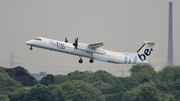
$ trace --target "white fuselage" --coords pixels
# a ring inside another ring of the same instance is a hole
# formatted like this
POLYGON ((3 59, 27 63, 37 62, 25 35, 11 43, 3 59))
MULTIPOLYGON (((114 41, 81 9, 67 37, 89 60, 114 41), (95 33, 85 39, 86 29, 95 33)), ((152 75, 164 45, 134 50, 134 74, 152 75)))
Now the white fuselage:
POLYGON ((143 63, 147 63, 147 61, 142 61, 138 58, 138 54, 136 53, 131 53, 115 52, 107 50, 105 50, 102 48, 101 47, 94 50, 88 48, 88 44, 80 43, 78 43, 78 47, 79 48, 75 49, 72 43, 62 42, 64 41, 59 41, 51 39, 39 37, 35 38, 37 39, 33 39, 26 42, 26 44, 31 46, 32 47, 36 47, 46 49, 48 50, 60 52, 68 54, 75 55, 80 57, 84 57, 96 60, 107 62, 119 64, 132 64, 143 63))

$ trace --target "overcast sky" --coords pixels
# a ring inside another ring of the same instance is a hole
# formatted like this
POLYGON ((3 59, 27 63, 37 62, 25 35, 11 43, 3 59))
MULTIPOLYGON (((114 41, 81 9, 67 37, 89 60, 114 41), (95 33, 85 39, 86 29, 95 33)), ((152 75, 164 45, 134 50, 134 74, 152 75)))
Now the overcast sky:
POLYGON ((96 61, 92 64, 89 63, 89 59, 82 58, 84 59, 83 65, 78 63, 79 57, 51 51, 35 48, 31 51, 29 50, 29 46, 25 45, 26 41, 38 36, 40 36, 60 40, 64 40, 65 37, 68 37, 69 42, 73 42, 75 37, 79 37, 79 42, 88 43, 105 42, 106 44, 103 48, 110 50, 122 52, 120 51, 134 52, 139 49, 144 40, 150 40, 158 42, 159 44, 154 51, 150 60, 150 62, 154 67, 157 70, 161 69, 163 65, 165 65, 167 58, 168 15, 169 2, 173 1, 173 26, 174 48, 174 59, 176 64, 180 65, 180 54, 179 56, 180 49, 179 45, 180 41, 180 0, 53 0, 0 0, 0 66, 9 67, 10 53, 13 52, 16 57, 15 61, 20 64, 15 64, 25 67, 30 73, 36 73, 43 71, 53 74, 66 74, 75 70, 83 71, 86 70, 90 70, 95 71, 101 69, 116 75, 120 76, 122 75, 121 71, 124 70, 124 75, 128 75, 128 70, 132 65, 122 65, 112 64, 96 61))

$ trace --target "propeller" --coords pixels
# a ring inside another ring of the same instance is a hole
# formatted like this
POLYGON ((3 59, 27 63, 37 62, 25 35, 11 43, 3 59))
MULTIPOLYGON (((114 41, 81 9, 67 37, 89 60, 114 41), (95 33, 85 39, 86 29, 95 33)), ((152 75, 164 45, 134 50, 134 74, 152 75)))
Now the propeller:
POLYGON ((65 39, 66 44, 68 41, 67 36, 65 39))
POLYGON ((73 45, 74 47, 75 45, 74 49, 77 49, 78 43, 78 38, 79 37, 75 38, 73 45))

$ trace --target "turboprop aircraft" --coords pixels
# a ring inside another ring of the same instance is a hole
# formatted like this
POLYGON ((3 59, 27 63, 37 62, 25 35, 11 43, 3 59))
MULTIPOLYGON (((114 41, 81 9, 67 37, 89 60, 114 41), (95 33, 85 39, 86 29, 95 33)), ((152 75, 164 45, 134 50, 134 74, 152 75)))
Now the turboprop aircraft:
POLYGON ((108 50, 103 49, 102 47, 105 43, 103 42, 92 44, 78 43, 78 38, 75 38, 75 39, 74 43, 69 43, 66 37, 65 40, 66 41, 59 41, 47 38, 40 37, 36 37, 36 38, 30 40, 25 43, 30 46, 30 50, 33 50, 33 46, 34 47, 45 49, 52 51, 60 52, 73 55, 79 56, 79 63, 83 63, 82 57, 90 58, 89 62, 93 64, 94 60, 98 60, 100 61, 112 63, 119 64, 139 64, 148 63, 148 60, 152 53, 154 48, 157 44, 156 42, 150 41, 144 41, 142 46, 140 47, 138 51, 133 53, 125 52, 116 52, 108 50))

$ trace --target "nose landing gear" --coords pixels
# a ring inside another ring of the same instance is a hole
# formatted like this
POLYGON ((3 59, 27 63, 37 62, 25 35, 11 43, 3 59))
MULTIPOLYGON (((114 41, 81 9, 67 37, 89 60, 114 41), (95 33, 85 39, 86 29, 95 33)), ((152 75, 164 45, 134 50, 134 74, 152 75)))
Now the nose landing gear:
POLYGON ((30 46, 30 50, 33 50, 32 46, 30 46))

